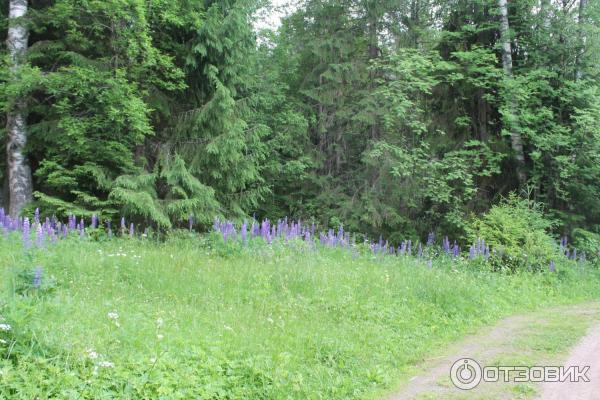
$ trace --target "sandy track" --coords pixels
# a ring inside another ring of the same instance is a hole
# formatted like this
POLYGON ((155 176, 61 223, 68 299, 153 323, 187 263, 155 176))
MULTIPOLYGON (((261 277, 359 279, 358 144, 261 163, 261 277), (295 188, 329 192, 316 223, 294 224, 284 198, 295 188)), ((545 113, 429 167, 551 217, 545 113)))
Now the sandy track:
POLYGON ((591 329, 588 333, 571 352, 568 358, 564 363, 565 366, 590 366, 588 375, 590 382, 561 382, 545 383, 541 385, 541 394, 538 398, 541 400, 596 400, 600 399, 600 324, 591 329))
POLYGON ((590 365, 589 375, 591 382, 573 383, 562 383, 530 384, 538 395, 535 399, 544 400, 564 399, 600 400, 600 302, 582 305, 562 307, 537 313, 509 317, 499 321, 495 326, 483 330, 479 333, 466 338, 448 349, 443 356, 424 361, 420 368, 421 372, 409 379, 399 392, 387 397, 388 400, 433 399, 499 399, 534 398, 534 393, 515 395, 515 382, 507 383, 492 383, 482 382, 473 390, 460 390, 451 383, 449 375, 452 364, 462 358, 471 358, 478 361, 481 365, 493 365, 505 355, 524 350, 515 344, 523 335, 544 326, 545 314, 588 321, 593 326, 579 344, 572 349, 568 358, 536 360, 535 365, 590 365))

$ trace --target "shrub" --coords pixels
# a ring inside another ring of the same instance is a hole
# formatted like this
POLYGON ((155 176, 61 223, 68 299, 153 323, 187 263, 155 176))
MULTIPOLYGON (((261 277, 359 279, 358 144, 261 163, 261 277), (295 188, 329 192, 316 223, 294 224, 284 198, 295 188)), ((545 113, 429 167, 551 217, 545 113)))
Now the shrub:
POLYGON ((595 260, 596 262, 600 262, 600 234, 577 228, 573 230, 572 234, 573 242, 574 247, 578 249, 582 253, 592 260, 595 260))
POLYGON ((467 229, 470 238, 473 242, 479 238, 484 238, 493 249, 490 255, 490 264, 493 270, 505 270, 513 272, 521 270, 534 271, 546 270, 551 260, 557 260, 560 256, 558 248, 552 237, 547 233, 554 223, 544 217, 540 205, 532 201, 520 198, 513 193, 499 204, 495 205, 485 214, 471 221, 467 229))

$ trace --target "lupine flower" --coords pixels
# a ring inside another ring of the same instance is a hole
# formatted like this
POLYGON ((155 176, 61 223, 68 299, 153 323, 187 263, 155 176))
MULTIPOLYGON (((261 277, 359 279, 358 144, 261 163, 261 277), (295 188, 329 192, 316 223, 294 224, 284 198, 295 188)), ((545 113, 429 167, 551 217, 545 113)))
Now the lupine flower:
POLYGON ((93 214, 92 216, 91 227, 92 229, 96 229, 98 225, 98 219, 96 215, 97 214, 93 214))
POLYGON ((40 222, 40 212, 39 208, 36 208, 34 215, 34 220, 36 224, 39 224, 40 222))
POLYGON ((129 232, 129 236, 132 237, 134 236, 134 225, 132 222, 130 225, 129 232))
POLYGON ((428 238, 426 244, 427 246, 431 246, 434 245, 435 241, 435 234, 432 232, 430 232, 428 236, 428 238))
POLYGON ((43 232, 41 224, 37 223, 36 236, 36 243, 38 248, 44 247, 44 232, 43 232))
POLYGON ((23 222, 22 235, 22 239, 24 247, 27 249, 31 246, 30 237, 30 226, 29 219, 25 218, 23 222))
POLYGON ((242 242, 245 243, 247 242, 247 223, 244 219, 244 221, 240 229, 240 234, 242 242))
POLYGON ((549 267, 549 271, 552 272, 556 272, 555 264, 554 261, 550 261, 549 267))
POLYGON ((4 323, 0 323, 0 331, 5 332, 7 332, 11 331, 12 328, 11 325, 4 323))
POLYGON ((36 289, 41 287, 43 271, 43 268, 39 266, 34 270, 34 274, 32 284, 33 288, 37 288, 36 289))

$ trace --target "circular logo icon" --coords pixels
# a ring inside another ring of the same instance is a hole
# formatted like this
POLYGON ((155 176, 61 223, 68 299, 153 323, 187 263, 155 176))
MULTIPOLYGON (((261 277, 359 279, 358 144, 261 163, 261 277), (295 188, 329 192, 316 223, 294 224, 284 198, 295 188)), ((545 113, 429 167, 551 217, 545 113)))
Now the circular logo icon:
POLYGON ((464 390, 469 390, 475 388, 480 382, 482 378, 482 370, 480 365, 475 360, 468 358, 463 358, 456 361, 452 366, 450 372, 450 377, 453 384, 458 388, 464 390))

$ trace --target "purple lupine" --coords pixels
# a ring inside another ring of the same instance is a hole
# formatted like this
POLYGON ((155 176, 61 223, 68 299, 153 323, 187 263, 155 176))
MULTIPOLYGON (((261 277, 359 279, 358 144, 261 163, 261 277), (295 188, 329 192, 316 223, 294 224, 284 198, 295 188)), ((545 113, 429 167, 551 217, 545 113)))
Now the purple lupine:
POLYGON ((26 216, 23 221, 22 234, 22 239, 23 245, 26 249, 30 248, 31 244, 30 239, 30 225, 29 220, 26 216))
POLYGON ((41 266, 39 266, 35 268, 32 282, 32 287, 36 289, 40 288, 42 283, 43 269, 41 266))
POLYGON ((572 256, 572 260, 577 260, 577 248, 574 248, 573 251, 572 256))
POLYGON ((45 242, 44 232, 42 228, 41 224, 37 223, 36 226, 36 244, 38 248, 40 248, 44 247, 44 240, 45 242))
POLYGON ((98 225, 98 219, 95 213, 94 215, 93 213, 91 223, 91 227, 92 229, 96 229, 98 225))
POLYGON ((549 271, 553 273, 554 272, 556 272, 556 269, 555 264, 553 260, 551 260, 549 266, 549 271))
POLYGON ((476 256, 475 253, 475 248, 472 244, 469 249, 469 258, 470 260, 474 260, 476 256))
POLYGON ((134 225, 132 222, 130 225, 129 232, 129 236, 132 237, 134 236, 134 225))
POLYGON ((124 217, 122 217, 120 223, 121 230, 121 234, 124 235, 126 228, 126 222, 124 217))
POLYGON ((40 222, 40 212, 39 208, 36 208, 35 211, 34 216, 34 220, 35 224, 39 224, 40 222))
POLYGON ((418 250, 417 252, 418 258, 422 258, 423 254, 423 250, 421 242, 419 242, 418 245, 418 250))
POLYGON ((240 229, 240 236, 243 243, 246 244, 247 242, 247 222, 245 219, 240 229))
POLYGON ((426 245, 429 246, 433 246, 435 243, 435 234, 432 232, 430 232, 427 239, 426 245))
POLYGON ((459 257, 460 253, 460 249, 456 242, 455 241, 452 251, 454 257, 459 257))

